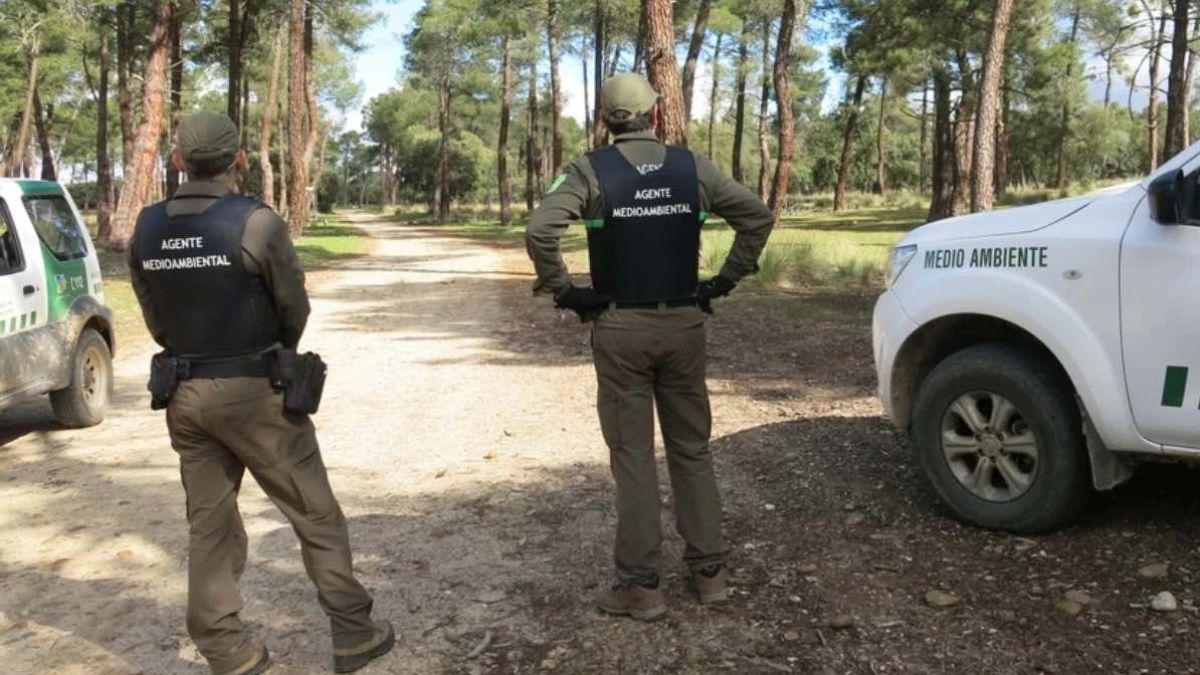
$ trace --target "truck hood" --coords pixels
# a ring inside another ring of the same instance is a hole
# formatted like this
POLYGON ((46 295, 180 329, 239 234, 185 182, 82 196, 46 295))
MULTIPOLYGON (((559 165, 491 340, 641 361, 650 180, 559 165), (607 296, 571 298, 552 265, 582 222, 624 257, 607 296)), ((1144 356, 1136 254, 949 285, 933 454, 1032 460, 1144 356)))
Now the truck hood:
MULTIPOLYGON (((1111 189, 1079 197, 1063 199, 1032 205, 973 214, 941 220, 919 227, 908 234, 900 244, 916 244, 1029 233, 1048 226, 1111 196, 1115 190, 1111 189)), ((1117 192, 1138 187, 1120 186, 1117 192)))

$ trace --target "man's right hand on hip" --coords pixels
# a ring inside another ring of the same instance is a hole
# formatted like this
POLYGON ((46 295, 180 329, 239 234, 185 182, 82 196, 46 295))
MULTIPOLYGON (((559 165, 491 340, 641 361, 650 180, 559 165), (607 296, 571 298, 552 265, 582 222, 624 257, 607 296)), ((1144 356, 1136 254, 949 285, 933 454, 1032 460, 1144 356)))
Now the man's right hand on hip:
POLYGON ((608 295, 601 293, 590 287, 581 287, 572 286, 555 297, 555 306, 561 309, 567 309, 575 312, 580 318, 581 322, 585 322, 594 318, 602 312, 612 303, 612 299, 608 295))

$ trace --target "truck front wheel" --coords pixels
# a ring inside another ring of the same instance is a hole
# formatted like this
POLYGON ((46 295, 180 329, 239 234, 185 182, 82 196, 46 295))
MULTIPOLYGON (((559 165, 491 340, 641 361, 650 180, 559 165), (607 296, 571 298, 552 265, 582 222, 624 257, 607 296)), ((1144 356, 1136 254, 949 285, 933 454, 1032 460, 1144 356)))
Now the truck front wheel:
POLYGON ((113 381, 113 371, 110 348, 101 335, 95 329, 84 329, 77 341, 71 364, 71 382, 67 388, 49 393, 54 415, 61 424, 69 428, 77 428, 93 426, 103 421, 111 398, 113 381))
POLYGON ((1056 364, 1025 349, 1011 345, 989 344, 963 349, 938 364, 919 387, 914 405, 913 440, 920 467, 938 495, 959 518, 978 526, 1021 533, 1037 533, 1055 529, 1074 517, 1085 505, 1092 492, 1081 415, 1070 385, 1056 364))

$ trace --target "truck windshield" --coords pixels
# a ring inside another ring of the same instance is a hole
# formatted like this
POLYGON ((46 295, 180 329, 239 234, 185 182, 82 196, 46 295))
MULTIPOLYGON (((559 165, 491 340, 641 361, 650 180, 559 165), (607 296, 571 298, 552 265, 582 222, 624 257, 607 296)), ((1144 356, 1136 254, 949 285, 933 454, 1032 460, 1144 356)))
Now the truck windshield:
POLYGON ((86 257, 88 253, 87 242, 81 226, 77 221, 73 211, 67 201, 61 196, 24 197, 24 204, 38 236, 50 252, 59 260, 70 260, 86 257))

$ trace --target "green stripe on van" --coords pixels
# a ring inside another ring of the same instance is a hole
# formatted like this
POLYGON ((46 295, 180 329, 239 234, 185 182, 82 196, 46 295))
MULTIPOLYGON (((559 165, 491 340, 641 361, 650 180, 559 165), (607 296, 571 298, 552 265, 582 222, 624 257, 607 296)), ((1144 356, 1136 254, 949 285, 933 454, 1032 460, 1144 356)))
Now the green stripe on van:
POLYGON ((63 194, 63 188, 57 183, 52 181, 34 180, 19 180, 18 183, 24 196, 55 196, 63 194))
POLYGON ((1166 370, 1161 405, 1165 407, 1181 408, 1183 404, 1189 371, 1188 367, 1168 366, 1166 370))

